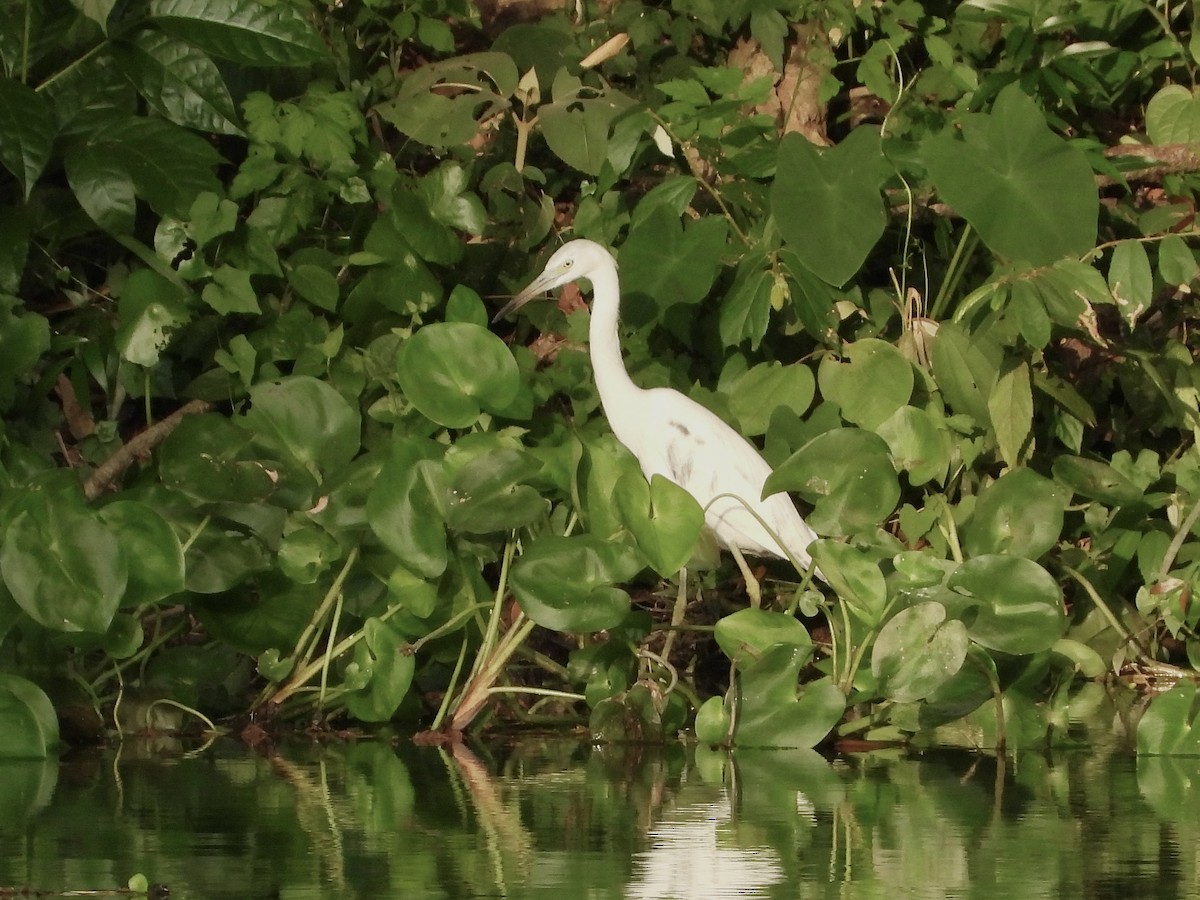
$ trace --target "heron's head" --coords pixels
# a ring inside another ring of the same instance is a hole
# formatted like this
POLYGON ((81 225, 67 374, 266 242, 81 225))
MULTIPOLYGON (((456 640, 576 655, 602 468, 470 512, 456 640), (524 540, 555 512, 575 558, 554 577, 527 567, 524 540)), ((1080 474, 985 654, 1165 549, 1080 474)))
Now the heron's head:
POLYGON ((592 274, 602 267, 616 268, 616 263, 611 254, 599 244, 585 239, 578 239, 566 243, 551 256, 541 274, 497 313, 491 321, 496 322, 540 294, 581 278, 590 278, 592 274))

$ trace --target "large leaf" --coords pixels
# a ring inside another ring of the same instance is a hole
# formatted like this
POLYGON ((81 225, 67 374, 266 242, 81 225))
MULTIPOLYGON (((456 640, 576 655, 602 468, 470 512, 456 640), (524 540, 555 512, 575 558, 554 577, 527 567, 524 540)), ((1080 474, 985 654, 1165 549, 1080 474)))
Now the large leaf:
POLYGON ((369 722, 387 721, 395 712, 409 690, 415 671, 415 656, 410 652, 405 652, 400 637, 386 624, 373 616, 364 623, 362 640, 355 646, 354 659, 347 668, 346 677, 348 681, 366 675, 369 679, 365 687, 347 694, 346 701, 347 711, 358 720, 369 722))
POLYGON ((627 471, 616 481, 614 499, 621 522, 633 535, 640 549, 656 572, 666 578, 681 570, 691 557, 704 524, 704 514, 696 500, 684 489, 661 475, 655 475, 649 484, 640 472, 627 471))
MULTIPOLYGON (((0 760, 27 759, 44 759, 56 749, 59 742, 58 720, 52 703, 43 691, 30 681, 12 674, 0 674, 0 760)), ((10 809, 10 813, 19 814, 23 811, 10 809)))
POLYGON ((152 107, 176 124, 201 131, 235 135, 243 134, 233 100, 217 66, 205 53, 192 45, 156 30, 148 29, 138 32, 130 41, 116 44, 113 49, 114 58, 123 73, 152 107))
POLYGON ((1200 100, 1185 86, 1178 84, 1163 86, 1147 103, 1145 118, 1147 135, 1154 144, 1190 143, 1200 141, 1200 100))
POLYGON ((1175 755, 1200 756, 1200 729, 1197 725, 1198 706, 1196 681, 1184 677, 1173 688, 1154 699, 1141 717, 1137 729, 1137 751, 1139 755, 1175 755))
POLYGON ((223 416, 216 414, 186 416, 164 442, 158 452, 159 475, 164 485, 202 502, 260 502, 271 496, 276 490, 276 482, 264 463, 249 448, 254 437, 223 416))
POLYGON ((499 412, 515 397, 520 385, 520 377, 516 362, 507 346, 486 328, 467 322, 447 322, 428 325, 420 329, 402 345, 396 361, 397 378, 408 400, 425 416, 441 425, 452 428, 465 428, 475 423, 484 410, 499 412))
POLYGON ((120 232, 132 229, 134 193, 143 199, 160 215, 186 218, 196 198, 203 192, 219 193, 221 188, 212 171, 221 158, 207 141, 170 122, 161 119, 129 118, 71 145, 64 157, 68 179, 81 205, 98 224, 110 231, 120 232))
POLYGON ((310 24, 295 5, 287 3, 264 4, 261 0, 150 0, 150 17, 157 25, 211 54, 250 66, 299 66, 318 62, 327 56, 326 48, 310 24))
POLYGON ((839 362, 832 356, 824 357, 817 373, 823 398, 838 404, 844 419, 867 430, 876 430, 881 423, 907 404, 911 396, 915 379, 912 365, 895 346, 881 340, 869 338, 850 343, 846 351, 847 360, 839 362))
POLYGON ((507 54, 490 52, 465 55, 427 65, 407 75, 395 99, 376 107, 380 116, 413 139, 435 147, 455 146, 468 143, 480 129, 480 121, 493 116, 508 107, 508 99, 517 88, 519 76, 516 66, 507 54))
POLYGON ((531 543, 512 569, 510 576, 511 587, 523 611, 537 624, 557 631, 590 632, 616 627, 629 611, 630 597, 615 585, 626 581, 638 572, 640 564, 635 553, 622 544, 602 540, 591 535, 579 535, 570 537, 544 537, 531 543))
POLYGON ((128 559, 115 533, 93 511, 39 493, 22 502, 22 509, 8 525, 0 552, 0 574, 22 610, 41 625, 56 631, 105 633, 118 608, 128 579, 128 559))
POLYGON ((819 533, 831 535, 848 535, 877 525, 893 511, 900 495, 899 484, 886 442, 876 434, 854 428, 828 430, 807 443, 781 464, 765 482, 764 496, 786 490, 795 491, 815 506, 806 520, 819 533))
POLYGON ((569 165, 589 175, 598 175, 609 155, 609 138, 612 125, 620 113, 633 104, 630 99, 612 89, 599 93, 591 88, 582 88, 581 82, 564 68, 559 73, 552 88, 553 102, 540 106, 538 113, 539 126, 548 146, 561 159, 569 165))
POLYGON ((1030 654, 1051 648, 1063 634, 1067 625, 1060 588, 1051 574, 1032 560, 1006 555, 984 555, 967 560, 948 578, 947 587, 970 601, 968 607, 974 609, 974 618, 969 620, 968 633, 973 640, 987 648, 1011 654, 1030 654))
POLYGON ((123 550, 136 564, 129 567, 126 585, 121 600, 124 607, 128 609, 144 604, 156 602, 183 590, 185 581, 184 553, 179 540, 171 526, 160 514, 144 503, 128 500, 119 500, 105 506, 99 513, 101 519, 120 539, 123 550))
POLYGON ((880 147, 880 134, 871 127, 858 127, 834 148, 821 150, 793 131, 780 141, 776 176, 771 191, 771 210, 781 233, 803 265, 831 285, 842 285, 857 271, 883 232, 887 218, 880 190, 890 171, 880 147))
POLYGON ((57 123, 51 107, 44 97, 25 85, 12 79, 0 77, 0 164, 15 176, 22 189, 23 196, 28 198, 33 187, 49 160, 57 127, 57 123))
POLYGON ((879 632, 872 650, 871 668, 881 695, 897 702, 913 702, 932 694, 958 672, 966 658, 969 642, 967 630, 961 621, 947 618, 945 608, 938 602, 924 601, 903 610, 889 620, 879 632))
POLYGON ((455 530, 473 534, 483 534, 520 528, 533 522, 547 511, 547 503, 538 490, 527 483, 541 469, 541 463, 528 452, 505 448, 479 454, 455 474, 449 485, 446 519, 449 526, 455 530))
POLYGON ((763 362, 752 367, 738 378, 730 391, 730 410, 736 418, 743 433, 747 435, 761 435, 767 432, 772 416, 778 408, 787 408, 800 417, 807 411, 813 401, 815 381, 809 368, 801 364, 786 365, 763 362))
POLYGON ((970 555, 1004 553, 1036 559, 1054 547, 1062 530, 1068 495, 1053 482, 1028 469, 1009 470, 979 493, 972 517, 965 530, 964 545, 970 555))
POLYGON ((445 570, 449 557, 444 525, 446 489, 440 448, 430 442, 407 439, 395 442, 390 457, 381 469, 366 504, 367 520, 373 532, 412 571, 426 578, 436 578, 445 570))
POLYGON ((295 375, 255 386, 250 390, 250 409, 236 421, 255 435, 255 440, 277 451, 285 459, 294 460, 315 475, 334 472, 347 464, 359 451, 361 422, 359 412, 330 385, 311 376, 295 375))
POLYGON ((857 616, 870 627, 879 623, 887 602, 887 586, 885 578, 876 560, 852 545, 822 538, 811 546, 812 556, 841 601, 857 616))
POLYGON ((645 322, 660 319, 671 306, 681 303, 692 304, 702 300, 712 287, 726 243, 727 223, 719 217, 705 217, 684 230, 678 215, 661 205, 631 230, 619 253, 623 293, 633 301, 626 304, 624 313, 632 322, 645 322), (641 298, 640 304, 633 298, 641 298))
POLYGON ((845 712, 846 696, 828 677, 797 688, 799 669, 811 657, 811 648, 789 644, 778 644, 767 649, 758 660, 745 668, 738 680, 734 741, 740 747, 773 747, 810 748, 822 742, 845 712))
POLYGON ((1055 480, 1087 498, 1097 500, 1110 506, 1124 506, 1136 504, 1142 500, 1144 493, 1142 489, 1126 476, 1105 462, 1077 456, 1064 455, 1055 458, 1052 469, 1055 480))
POLYGON ((1092 169, 1082 151, 1052 133, 1036 103, 1023 93, 1018 83, 1000 90, 990 113, 974 113, 963 116, 957 129, 949 127, 923 144, 926 165, 942 199, 974 226, 988 247, 1002 257, 1035 265, 1045 265, 1067 256, 1079 256, 1092 248, 1096 235, 1098 200, 1092 169))

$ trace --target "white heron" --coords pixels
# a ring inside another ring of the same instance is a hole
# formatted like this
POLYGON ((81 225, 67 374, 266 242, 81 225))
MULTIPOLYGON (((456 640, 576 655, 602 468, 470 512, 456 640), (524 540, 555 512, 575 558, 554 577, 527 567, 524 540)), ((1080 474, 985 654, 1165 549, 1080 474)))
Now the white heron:
POLYGON ((541 274, 494 316, 494 322, 546 291, 580 279, 590 280, 594 292, 589 331, 590 356, 603 409, 616 438, 635 456, 647 481, 659 473, 690 493, 704 510, 705 523, 720 544, 730 550, 742 571, 753 606, 761 605, 760 587, 742 554, 790 559, 804 569, 812 565, 808 547, 817 537, 785 492, 762 498, 764 483, 773 470, 748 440, 703 405, 670 388, 643 389, 634 384, 624 367, 618 336, 620 291, 616 261, 606 249, 591 240, 579 239, 566 243, 552 255, 541 274))

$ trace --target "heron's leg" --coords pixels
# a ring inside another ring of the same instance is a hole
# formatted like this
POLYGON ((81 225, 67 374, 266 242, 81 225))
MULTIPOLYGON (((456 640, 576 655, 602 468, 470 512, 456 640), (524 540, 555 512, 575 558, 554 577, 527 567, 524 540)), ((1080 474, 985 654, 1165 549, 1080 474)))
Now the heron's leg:
POLYGON ((686 614, 687 598, 687 571, 685 566, 679 573, 679 583, 677 597, 673 608, 671 620, 671 627, 665 639, 661 654, 662 658, 669 661, 669 656, 677 634, 677 629, 683 622, 686 614))
POLYGON ((759 584, 740 550, 735 546, 730 546, 730 550, 744 577, 748 594, 753 608, 761 608, 761 592, 759 584))

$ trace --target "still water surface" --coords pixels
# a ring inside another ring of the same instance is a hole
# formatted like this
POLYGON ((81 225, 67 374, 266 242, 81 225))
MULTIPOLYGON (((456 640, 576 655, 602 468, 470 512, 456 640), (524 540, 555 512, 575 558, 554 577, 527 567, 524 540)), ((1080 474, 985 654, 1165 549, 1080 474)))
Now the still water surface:
POLYGON ((717 898, 728 897, 833 898, 1200 898, 1200 759, 1137 759, 1118 745, 1016 755, 1003 762, 984 754, 879 752, 827 759, 810 752, 739 752, 731 758, 696 747, 596 747, 561 737, 528 736, 498 744, 451 752, 414 746, 405 741, 288 745, 264 756, 229 740, 192 750, 170 743, 129 743, 111 750, 75 753, 58 762, 0 764, 0 897, 13 888, 57 891, 119 888, 136 872, 168 887, 172 900, 231 898, 717 898))

